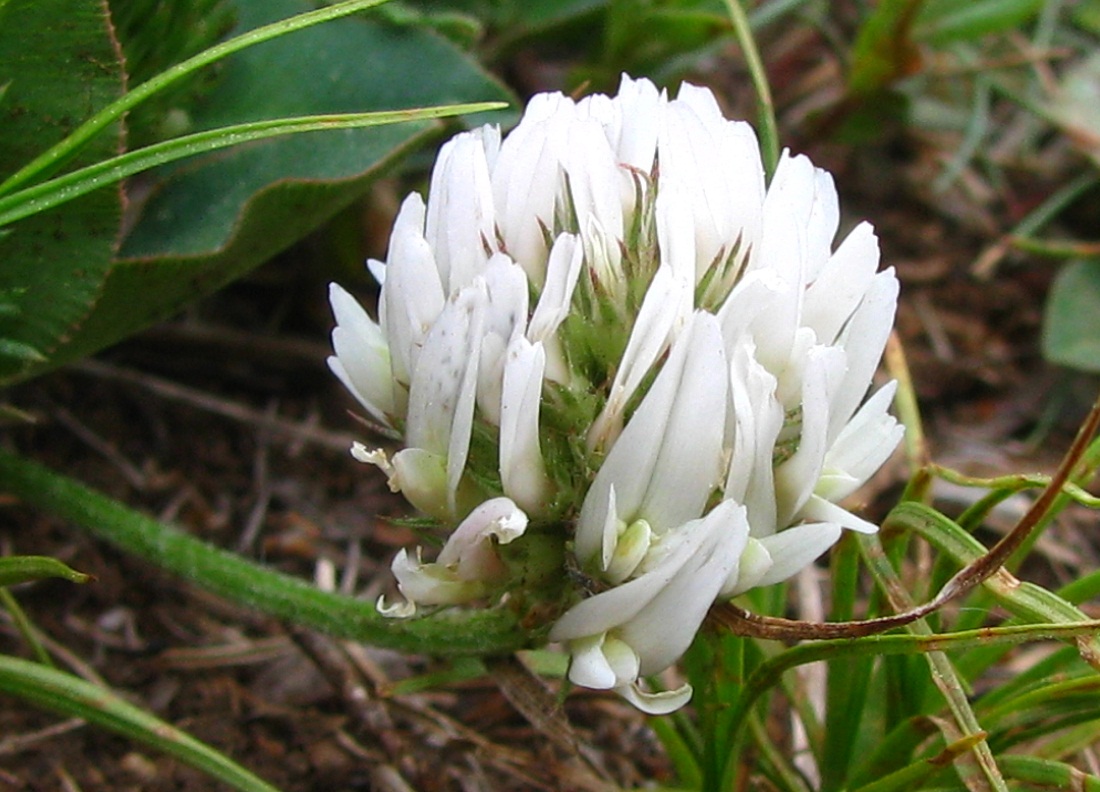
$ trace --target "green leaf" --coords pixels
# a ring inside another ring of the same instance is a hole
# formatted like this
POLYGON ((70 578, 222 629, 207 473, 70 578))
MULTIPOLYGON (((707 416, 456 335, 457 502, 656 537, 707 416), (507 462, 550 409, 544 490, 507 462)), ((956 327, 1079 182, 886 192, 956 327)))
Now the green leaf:
MULTIPOLYGON (((67 137, 81 120, 106 106, 122 94, 122 71, 102 3, 97 0, 10 0, 3 8, 4 24, 0 24, 0 60, 8 86, 0 112, 0 179, 14 172, 47 147, 67 137)), ((104 190, 84 197, 61 210, 43 213, 27 220, 0 238, 0 290, 6 305, 17 308, 0 315, 0 337, 8 341, 8 355, 0 357, 0 380, 17 372, 34 356, 20 353, 30 349, 47 355, 81 322, 96 299, 115 248, 122 208, 117 190, 104 190)), ((76 165, 87 165, 118 153, 120 126, 114 122, 75 159, 76 165)))
POLYGON ((1046 358, 1054 363, 1088 372, 1100 372, 1100 260, 1090 259, 1077 261, 1064 266, 1055 279, 1047 299, 1042 336, 1042 349, 1046 358))
MULTIPOLYGON (((434 129, 427 122, 375 129, 300 135, 202 159, 166 174, 123 248, 121 264, 111 274, 104 297, 89 320, 84 335, 65 354, 81 354, 169 314, 196 297, 223 285, 309 232, 365 190, 382 168, 420 142, 434 129)), ((240 53, 226 64, 221 83, 196 115, 196 124, 206 128, 289 113, 392 109, 474 99, 509 99, 507 94, 450 44, 429 31, 396 28, 358 17, 334 23, 240 53)), ((237 1, 237 14, 244 26, 258 25, 307 7, 297 0, 237 1)))
MULTIPOLYGON (((438 122, 422 121, 382 127, 306 133, 197 157, 152 173, 147 188, 151 192, 107 277, 93 311, 63 346, 53 351, 48 364, 23 371, 25 377, 95 351, 177 311, 187 303, 226 284, 305 235, 364 192, 379 173, 440 128, 438 122)), ((476 100, 511 100, 510 94, 455 47, 433 32, 384 24, 367 15, 336 20, 237 52, 223 63, 220 81, 193 115, 194 127, 203 130, 288 116, 397 110, 476 100)), ((253 29, 312 7, 306 0, 231 0, 242 28, 253 29)), ((512 114, 477 117, 477 121, 508 121, 512 114)))
POLYGON ((84 583, 94 579, 89 575, 78 572, 56 559, 44 556, 10 556, 0 558, 0 587, 49 578, 60 578, 76 583, 84 583))

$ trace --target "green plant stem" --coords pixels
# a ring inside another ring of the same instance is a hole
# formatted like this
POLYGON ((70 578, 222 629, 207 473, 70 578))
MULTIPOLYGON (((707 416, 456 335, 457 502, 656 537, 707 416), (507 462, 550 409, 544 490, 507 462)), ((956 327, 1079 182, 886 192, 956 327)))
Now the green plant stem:
POLYGON ((161 750, 242 792, 278 792, 274 788, 215 750, 184 732, 130 704, 107 689, 37 663, 0 654, 0 690, 46 709, 80 718, 161 750))
POLYGON ((139 513, 67 477, 11 453, 0 451, 0 489, 52 514, 78 524, 117 547, 183 577, 220 596, 278 618, 344 638, 409 652, 448 656, 505 654, 532 644, 534 637, 520 628, 516 614, 502 608, 472 611, 446 610, 421 618, 402 620, 382 617, 370 602, 319 590, 303 580, 272 570, 201 541, 177 529, 139 513))
POLYGON ((498 109, 508 106, 500 101, 426 108, 353 114, 321 115, 250 122, 191 134, 138 149, 43 182, 0 198, 0 227, 64 203, 140 172, 175 160, 232 146, 279 136, 315 131, 328 131, 439 118, 447 116, 498 109))
POLYGON ((186 76, 224 57, 251 46, 310 26, 342 17, 381 4, 389 0, 345 0, 347 1, 302 14, 255 29, 210 48, 172 67, 128 92, 83 123, 63 140, 40 155, 0 184, 0 195, 5 195, 31 181, 47 178, 79 152, 86 143, 132 108, 186 76))
POLYGON ((725 0, 735 34, 741 47, 757 96, 758 107, 759 131, 764 168, 769 180, 774 173, 779 160, 779 138, 774 105, 766 73, 745 11, 739 0, 725 0))

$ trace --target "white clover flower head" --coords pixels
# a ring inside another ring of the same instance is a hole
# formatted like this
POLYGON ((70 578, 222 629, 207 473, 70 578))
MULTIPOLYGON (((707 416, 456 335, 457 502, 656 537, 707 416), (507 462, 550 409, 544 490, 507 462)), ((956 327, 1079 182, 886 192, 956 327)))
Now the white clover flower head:
POLYGON ((548 636, 571 652, 570 680, 582 686, 614 690, 649 712, 670 711, 688 699, 690 688, 648 694, 637 680, 668 668, 685 651, 715 601, 785 580, 828 550, 845 529, 871 533, 877 527, 840 505, 884 463, 900 441, 903 429, 887 411, 895 389, 891 382, 865 400, 892 326, 899 288, 893 269, 878 271, 878 244, 870 225, 860 223, 834 248, 840 210, 832 178, 804 157, 784 153, 768 185, 751 126, 726 119, 709 89, 684 84, 673 99, 648 81, 623 77, 617 97, 597 95, 576 101, 556 93, 534 96, 518 125, 504 137, 493 126, 460 134, 442 147, 427 197, 408 197, 395 220, 386 262, 369 262, 381 289, 377 321, 336 285, 330 294, 336 321, 330 367, 373 418, 401 433, 405 446, 392 455, 358 446, 355 458, 377 465, 416 508, 455 529, 434 563, 400 553, 393 568, 407 603, 388 610, 409 616, 414 606, 482 602, 493 608, 509 587, 537 586, 560 607, 548 636), (550 547, 598 585, 590 591, 563 568, 554 579, 518 573, 509 559, 524 546, 550 547))

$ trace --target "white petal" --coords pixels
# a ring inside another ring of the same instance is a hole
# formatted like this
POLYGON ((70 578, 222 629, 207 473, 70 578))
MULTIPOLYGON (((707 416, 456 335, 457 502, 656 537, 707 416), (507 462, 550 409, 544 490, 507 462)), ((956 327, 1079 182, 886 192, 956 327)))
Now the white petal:
POLYGON ((826 455, 823 475, 815 488, 816 494, 835 502, 846 497, 865 482, 893 453, 904 434, 904 427, 892 416, 886 412, 896 391, 896 382, 892 381, 878 390, 859 410, 849 423, 843 428, 826 455))
POLYGON ((590 449, 605 448, 614 440, 620 430, 626 404, 660 355, 665 351, 677 325, 686 320, 683 310, 686 301, 690 302, 691 292, 690 282, 677 278, 669 267, 660 266, 654 276, 637 315, 610 389, 607 403, 589 430, 587 440, 590 449))
POLYGON ((567 128, 576 111, 573 102, 559 93, 535 95, 530 102, 520 122, 502 142, 492 173, 492 184, 495 206, 499 207, 497 219, 506 252, 523 267, 534 286, 540 289, 544 281, 547 250, 543 229, 555 230, 554 213, 558 192, 562 183, 562 161, 567 128))
POLYGON ((773 559, 773 565, 755 584, 759 587, 769 586, 785 580, 812 563, 820 556, 834 545, 841 535, 841 527, 833 523, 808 523, 792 527, 773 535, 759 540, 773 559))
POLYGON ((822 343, 833 343, 869 288, 878 266, 879 256, 878 242, 872 227, 866 223, 861 223, 849 234, 830 258, 820 274, 807 289, 803 311, 803 323, 812 328, 822 343))
POLYGON ((658 534, 699 515, 719 476, 725 409, 727 370, 717 320, 709 314, 697 313, 675 344, 657 378, 604 461, 583 503, 576 534, 576 553, 584 562, 592 558, 602 545, 606 522, 608 493, 613 485, 616 489, 619 517, 627 523, 646 518, 658 534))
POLYGON ((617 677, 602 649, 605 636, 601 634, 571 641, 569 647, 570 653, 569 678, 574 684, 593 689, 604 690, 616 687, 617 677))
POLYGON ((488 261, 484 275, 478 281, 484 280, 485 300, 482 323, 479 329, 480 341, 474 340, 480 355, 477 374, 477 404, 481 417, 490 423, 499 426, 501 418, 500 412, 506 352, 511 341, 522 334, 526 330, 528 295, 528 285, 524 271, 506 255, 497 253, 488 261))
POLYGON ((454 137, 441 148, 432 173, 425 223, 424 235, 434 253, 442 282, 447 293, 453 294, 470 283, 483 270, 490 253, 486 249, 495 246, 495 212, 485 147, 479 134, 467 131, 454 137))
POLYGON ((387 262, 384 268, 375 263, 371 268, 382 285, 379 301, 380 323, 391 345, 393 377, 408 388, 420 348, 429 329, 443 308, 446 297, 432 250, 423 234, 425 207, 419 195, 413 192, 403 203, 391 233, 387 262))
POLYGON ((713 602, 735 567, 748 539, 748 527, 743 507, 726 500, 703 518, 684 525, 679 531, 693 533, 685 544, 685 548, 674 553, 667 562, 673 564, 682 553, 690 553, 677 572, 640 613, 621 627, 617 634, 632 647, 641 659, 640 673, 644 675, 656 673, 670 666, 688 648, 713 602))
POLYGON ((846 357, 843 351, 834 347, 819 347, 810 350, 803 378, 801 425, 797 450, 784 462, 776 468, 777 525, 781 528, 789 523, 811 494, 824 466, 825 455, 828 449, 828 434, 831 400, 844 375, 846 357))
POLYGON ((685 196, 692 210, 695 241, 696 283, 719 255, 728 256, 739 241, 745 247, 753 245, 759 235, 764 194, 764 173, 756 137, 748 123, 728 121, 724 118, 712 93, 708 89, 683 84, 676 100, 668 104, 660 142, 660 177, 663 190, 667 179, 692 186, 685 196))
POLYGON ((651 81, 644 79, 633 80, 623 73, 615 103, 620 115, 620 125, 612 139, 619 162, 648 174, 653 167, 657 144, 659 115, 661 106, 667 100, 651 81))
POLYGON ((724 497, 746 505, 752 536, 768 535, 776 531, 776 503, 773 461, 776 442, 784 421, 784 411, 775 394, 777 385, 775 377, 765 370, 753 357, 755 347, 750 340, 739 344, 734 350, 730 370, 730 414, 727 419, 730 434, 730 460, 724 487, 724 497))
POLYGON ((831 419, 830 436, 834 438, 853 414, 867 392, 893 326, 893 322, 896 311, 899 287, 894 271, 891 267, 875 276, 864 298, 844 329, 841 340, 849 359, 848 369, 842 385, 834 399, 833 414, 831 419))
POLYGON ((499 461, 502 486, 505 493, 528 511, 537 513, 544 507, 549 496, 551 484, 547 475, 540 448, 539 421, 543 380, 546 358, 541 344, 532 344, 522 336, 517 336, 509 346, 503 377, 499 442, 499 461))
POLYGON ((757 539, 750 536, 736 566, 731 573, 719 594, 719 598, 728 598, 756 587, 771 568, 774 562, 766 547, 757 539))
POLYGON ((583 250, 576 235, 564 233, 558 236, 552 247, 547 265, 546 281, 528 326, 528 338, 533 342, 544 341, 553 334, 568 315, 573 292, 583 265, 583 250))
POLYGON ((569 128, 566 142, 564 166, 566 171, 569 198, 576 223, 572 230, 579 231, 587 226, 589 218, 594 218, 614 235, 622 236, 624 227, 623 208, 633 194, 632 185, 628 174, 621 170, 601 124, 595 121, 577 119, 569 128))
POLYGON ((330 287, 330 301, 337 323, 332 332, 332 343, 336 354, 328 359, 328 366, 358 401, 378 420, 388 425, 395 410, 388 344, 381 330, 354 298, 334 282, 330 287))
POLYGON ((813 522, 838 524, 841 528, 853 530, 860 533, 870 534, 878 532, 878 526, 817 495, 812 495, 800 511, 799 517, 813 522))

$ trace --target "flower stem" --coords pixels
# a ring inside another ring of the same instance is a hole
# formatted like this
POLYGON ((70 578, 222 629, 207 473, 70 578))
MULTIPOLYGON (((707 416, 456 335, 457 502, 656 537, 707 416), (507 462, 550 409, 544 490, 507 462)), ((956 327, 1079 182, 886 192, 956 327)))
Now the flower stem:
POLYGON ((762 158, 766 174, 769 180, 775 171, 779 158, 778 130, 773 101, 766 73, 752 33, 749 21, 740 0, 725 0, 735 34, 741 47, 757 95, 762 158))
POLYGON ((157 521, 44 466, 0 450, 0 489, 56 516, 77 523, 97 537, 169 571, 182 576, 205 589, 227 599, 289 622, 305 625, 334 636, 405 651, 443 656, 506 654, 530 644, 530 637, 519 627, 516 615, 501 608, 473 611, 444 611, 418 620, 384 619, 369 602, 320 590, 300 579, 277 572, 193 537, 179 529, 157 521))

